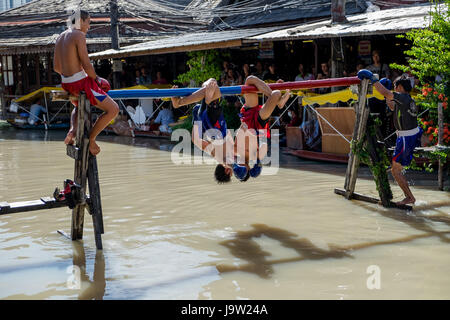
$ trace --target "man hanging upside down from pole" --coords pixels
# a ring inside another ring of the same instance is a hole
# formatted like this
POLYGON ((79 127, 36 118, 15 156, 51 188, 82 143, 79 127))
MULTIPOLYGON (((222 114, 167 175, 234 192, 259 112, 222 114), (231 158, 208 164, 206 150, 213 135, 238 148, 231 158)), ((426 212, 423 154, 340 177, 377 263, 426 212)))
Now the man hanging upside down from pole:
MULTIPOLYGON (((230 182, 233 170, 234 160, 234 142, 231 133, 228 131, 222 108, 220 104, 221 93, 216 80, 212 78, 203 83, 202 88, 188 96, 184 97, 171 97, 173 108, 176 108, 201 101, 201 104, 197 104, 192 111, 193 117, 192 140, 195 145, 200 149, 208 153, 218 161, 214 174, 217 182, 222 183, 230 182)), ((171 88, 177 88, 176 85, 171 88)))
MULTIPOLYGON (((89 150, 91 154, 95 156, 100 152, 100 148, 96 142, 96 138, 101 131, 116 117, 119 111, 119 107, 106 93, 110 88, 108 81, 97 76, 89 58, 86 43, 86 34, 90 27, 90 17, 88 12, 79 9, 70 16, 70 28, 59 35, 56 41, 54 56, 54 70, 62 76, 62 88, 67 91, 72 95, 77 96, 84 91, 91 104, 105 111, 96 121, 91 131, 89 139, 89 150)), ((77 110, 78 100, 71 101, 75 107, 71 116, 71 126, 64 142, 67 144, 73 144, 77 126, 77 110)))
MULTIPOLYGON (((237 178, 244 182, 250 176, 254 178, 258 177, 262 170, 261 162, 268 152, 267 138, 270 138, 269 119, 276 107, 283 108, 290 97, 290 89, 286 90, 286 93, 282 96, 280 90, 273 90, 262 80, 254 76, 249 76, 246 80, 245 85, 253 85, 268 98, 263 105, 259 105, 258 97, 258 93, 246 93, 243 95, 245 100, 244 106, 240 109, 241 126, 236 135, 236 152, 239 164, 244 165, 247 170, 246 174, 237 178), (251 169, 249 163, 256 162, 251 169), (244 145, 241 141, 245 141, 244 145)), ((282 83, 282 80, 277 81, 282 83)))
POLYGON ((397 130, 397 136, 395 152, 392 159, 392 174, 405 195, 405 199, 397 203, 398 205, 414 204, 416 199, 413 195, 403 174, 403 166, 408 166, 412 160, 415 147, 420 146, 420 139, 423 131, 418 125, 417 118, 418 108, 414 101, 411 97, 409 93, 412 89, 410 80, 403 76, 397 78, 394 82, 394 93, 384 87, 382 84, 389 80, 384 78, 379 81, 369 70, 363 69, 358 72, 358 78, 363 79, 369 79, 377 90, 386 98, 388 107, 394 112, 394 125, 397 130))

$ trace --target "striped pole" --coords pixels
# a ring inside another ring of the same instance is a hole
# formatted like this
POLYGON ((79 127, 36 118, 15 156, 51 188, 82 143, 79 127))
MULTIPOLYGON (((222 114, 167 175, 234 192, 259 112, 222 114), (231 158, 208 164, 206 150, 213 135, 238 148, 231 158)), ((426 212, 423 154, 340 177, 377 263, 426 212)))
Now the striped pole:
MULTIPOLYGON (((132 99, 155 98, 163 98, 187 96, 202 88, 176 88, 174 89, 141 89, 119 90, 109 90, 108 95, 114 99, 132 99)), ((339 78, 316 80, 301 81, 277 83, 268 84, 271 89, 276 90, 284 90, 288 89, 295 90, 319 88, 330 87, 355 85, 360 83, 360 80, 356 77, 348 77, 346 78, 339 78)), ((227 87, 220 87, 221 95, 237 95, 249 93, 254 93, 259 92, 255 86, 231 86, 227 87)))

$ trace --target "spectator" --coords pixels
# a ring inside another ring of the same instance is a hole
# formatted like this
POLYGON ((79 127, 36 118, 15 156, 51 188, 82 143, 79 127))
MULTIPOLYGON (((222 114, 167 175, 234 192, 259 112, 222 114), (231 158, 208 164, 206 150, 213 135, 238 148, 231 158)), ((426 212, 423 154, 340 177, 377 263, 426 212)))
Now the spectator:
POLYGON ((220 79, 220 82, 223 86, 224 84, 225 78, 227 77, 229 68, 230 68, 229 62, 227 61, 223 61, 223 68, 220 79))
POLYGON ((389 68, 387 64, 382 64, 381 61, 380 53, 378 50, 374 50, 372 54, 372 56, 373 64, 370 65, 365 68, 370 71, 374 74, 378 74, 379 75, 379 79, 384 78, 390 78, 391 73, 389 68))
POLYGON ((295 77, 295 81, 313 80, 314 78, 312 74, 311 73, 307 73, 304 71, 304 67, 302 63, 300 63, 298 67, 299 74, 295 77))
POLYGON ((251 75, 250 71, 250 67, 249 64, 245 63, 242 67, 242 75, 240 75, 240 79, 239 84, 243 84, 244 83, 244 79, 246 79, 251 75))
POLYGON ((226 86, 231 86, 238 85, 239 83, 239 77, 237 73, 233 69, 229 68, 226 76, 223 82, 223 85, 226 86))
POLYGON ((173 113, 170 107, 170 105, 164 104, 159 112, 157 117, 156 118, 156 119, 151 121, 151 125, 155 123, 160 124, 159 129, 160 132, 169 133, 173 132, 172 131, 171 127, 168 125, 174 122, 174 118, 173 113))
POLYGON ((159 71, 157 71, 156 76, 156 80, 153 81, 153 84, 166 84, 168 83, 166 79, 162 77, 162 73, 159 71))
MULTIPOLYGON (((260 62, 262 61, 257 61, 255 66, 256 70, 252 75, 253 75, 261 79, 263 79, 264 72, 262 63, 260 62)), ((246 79, 245 77, 244 81, 246 79)))
POLYGON ((151 84, 152 82, 150 77, 147 73, 147 71, 145 67, 142 67, 140 71, 141 73, 140 80, 140 84, 143 85, 151 84))
POLYGON ((322 62, 321 65, 321 72, 318 74, 317 79, 323 79, 330 78, 330 74, 329 67, 327 62, 322 62))
POLYGON ((276 68, 275 63, 271 63, 268 68, 268 69, 265 73, 263 77, 263 80, 266 81, 268 81, 267 80, 276 82, 279 78, 280 79, 279 75, 276 72, 276 68))
POLYGON ((140 85, 141 83, 141 79, 140 72, 141 71, 137 70, 135 72, 135 85, 140 85))
POLYGON ((28 118, 28 123, 31 125, 37 124, 37 123, 40 119, 39 117, 41 113, 46 112, 48 110, 41 105, 42 103, 41 98, 37 98, 39 99, 35 100, 35 103, 31 105, 30 110, 30 114, 28 118))
POLYGON ((287 126, 290 127, 296 127, 300 126, 301 122, 300 116, 299 114, 299 110, 297 107, 293 106, 291 110, 288 111, 288 114, 291 119, 291 120, 287 126))
MULTIPOLYGON (((330 73, 329 69, 328 64, 327 62, 323 62, 322 64, 321 62, 321 71, 317 76, 317 80, 324 79, 330 78, 330 73)), ((320 94, 323 94, 331 92, 331 88, 327 87, 323 88, 316 89, 316 92, 320 94)))
POLYGON ((356 76, 358 71, 364 69, 364 65, 362 61, 358 61, 356 67, 357 68, 353 71, 348 73, 347 76, 356 76))
POLYGON ((315 65, 311 65, 311 68, 313 80, 317 78, 317 69, 315 65))

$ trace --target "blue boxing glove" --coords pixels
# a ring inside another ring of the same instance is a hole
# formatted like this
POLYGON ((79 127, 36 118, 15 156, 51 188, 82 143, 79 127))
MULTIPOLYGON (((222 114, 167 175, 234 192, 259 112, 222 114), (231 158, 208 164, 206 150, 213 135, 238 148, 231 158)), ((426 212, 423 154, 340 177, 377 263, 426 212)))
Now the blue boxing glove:
POLYGON ((362 70, 358 71, 357 75, 360 80, 367 79, 369 79, 371 82, 373 84, 379 81, 373 74, 372 72, 366 69, 360 69, 362 70))
POLYGON ((261 174, 262 170, 262 166, 259 159, 258 158, 257 162, 251 170, 250 168, 250 176, 254 178, 258 177, 261 174))
POLYGON ((243 182, 247 180, 249 175, 249 172, 246 166, 239 165, 235 163, 234 165, 233 163, 233 172, 237 179, 243 182))
POLYGON ((392 81, 390 79, 386 78, 383 78, 379 80, 380 84, 382 84, 386 89, 391 90, 392 90, 392 81))

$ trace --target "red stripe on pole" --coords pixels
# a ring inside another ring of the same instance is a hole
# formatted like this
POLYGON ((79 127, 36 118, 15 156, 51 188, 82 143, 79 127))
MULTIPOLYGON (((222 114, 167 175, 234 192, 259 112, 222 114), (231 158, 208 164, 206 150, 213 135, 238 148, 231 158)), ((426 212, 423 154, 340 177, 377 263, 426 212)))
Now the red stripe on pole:
MULTIPOLYGON (((274 83, 268 84, 272 90, 284 90, 288 89, 295 90, 305 89, 320 88, 328 87, 347 86, 358 84, 360 84, 360 78, 356 77, 337 78, 317 80, 299 81, 292 82, 274 83)), ((254 92, 258 92, 257 88, 252 85, 250 86, 242 86, 242 94, 254 92)))

